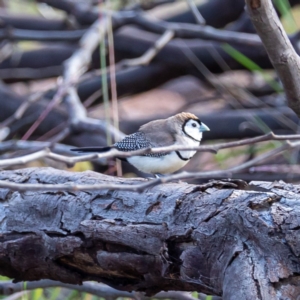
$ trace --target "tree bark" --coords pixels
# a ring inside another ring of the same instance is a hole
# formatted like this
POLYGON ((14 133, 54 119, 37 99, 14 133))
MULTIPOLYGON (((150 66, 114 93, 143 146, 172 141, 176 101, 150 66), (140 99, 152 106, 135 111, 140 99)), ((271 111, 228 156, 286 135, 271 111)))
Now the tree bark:
POLYGON ((270 59, 283 85, 289 107, 294 110, 296 114, 300 117, 300 90, 299 86, 300 74, 299 76, 300 68, 300 58, 289 39, 278 17, 277 16, 271 0, 262 1, 258 0, 247 0, 246 3, 248 12, 252 22, 264 45, 270 59))
MULTIPOLYGON (((216 186, 206 187, 181 183, 170 183, 149 188, 142 193, 112 190, 57 192, 21 192, 0 188, 1 222, 0 268, 2 274, 19 280, 36 280, 47 278, 68 283, 80 283, 86 280, 102 281, 116 288, 129 291, 134 290, 146 291, 150 295, 162 290, 172 290, 197 291, 209 294, 222 295, 224 299, 296 299, 300 294, 300 238, 299 234, 300 222, 299 187, 282 183, 254 182, 242 190, 216 186)), ((93 184, 99 183, 136 184, 146 180, 111 177, 92 172, 75 173, 47 168, 31 168, 19 170, 0 172, 0 180, 22 183, 40 183, 93 184)))

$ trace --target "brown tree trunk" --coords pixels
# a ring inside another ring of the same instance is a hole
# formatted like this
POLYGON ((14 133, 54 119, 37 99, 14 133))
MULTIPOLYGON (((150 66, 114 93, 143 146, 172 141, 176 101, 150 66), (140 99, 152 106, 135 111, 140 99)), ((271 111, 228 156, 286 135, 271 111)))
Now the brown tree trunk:
MULTIPOLYGON (((20 281, 47 278, 69 283, 80 283, 86 280, 94 280, 106 283, 116 288, 129 291, 138 290, 153 294, 163 290, 174 290, 197 291, 209 294, 222 295, 223 299, 296 299, 300 294, 300 234, 300 204, 299 187, 282 183, 255 182, 243 190, 229 188, 204 187, 182 183, 170 183, 149 188, 143 192, 109 190, 66 192, 29 191, 23 192, 0 188, 0 218, 1 222, 0 273, 20 281)), ((74 173, 46 168, 26 169, 0 172, 0 180, 21 183, 38 183, 93 184, 97 183, 136 184, 146 180, 111 177, 92 172, 74 173)))

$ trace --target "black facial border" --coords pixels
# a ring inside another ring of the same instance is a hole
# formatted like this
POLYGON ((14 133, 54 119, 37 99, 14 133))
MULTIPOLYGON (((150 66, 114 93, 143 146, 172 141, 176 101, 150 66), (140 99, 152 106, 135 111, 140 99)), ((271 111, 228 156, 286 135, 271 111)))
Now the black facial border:
POLYGON ((177 155, 181 160, 186 161, 190 160, 192 158, 187 158, 183 157, 179 151, 175 151, 177 155))
POLYGON ((185 126, 188 121, 193 120, 199 123, 200 127, 202 123, 201 122, 199 119, 187 119, 182 126, 182 130, 186 136, 187 136, 195 141, 199 142, 200 144, 201 140, 198 140, 194 138, 188 134, 187 133, 185 130, 185 126))

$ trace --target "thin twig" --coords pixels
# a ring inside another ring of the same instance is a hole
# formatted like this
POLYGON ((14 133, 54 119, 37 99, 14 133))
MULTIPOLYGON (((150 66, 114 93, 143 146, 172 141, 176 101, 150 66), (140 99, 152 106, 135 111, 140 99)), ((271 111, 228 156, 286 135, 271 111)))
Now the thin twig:
POLYGON ((4 61, 4 60, 12 56, 14 50, 14 46, 13 43, 7 42, 7 40, 6 40, 2 42, 0 46, 1 47, 0 52, 0 63, 4 61))
POLYGON ((128 4, 130 5, 126 6, 124 10, 130 11, 135 10, 149 10, 154 8, 160 5, 171 3, 173 3, 177 0, 158 0, 154 1, 145 1, 138 3, 132 4, 128 4))
POLYGON ((16 300, 22 298, 22 300, 24 296, 28 294, 28 292, 26 291, 21 291, 19 292, 18 292, 3 299, 4 300, 16 300))
POLYGON ((194 0, 187 0, 189 6, 193 14, 196 21, 199 25, 205 25, 206 23, 205 19, 204 19, 194 2, 194 0))
POLYGON ((50 148, 56 153, 71 153, 70 150, 70 146, 69 146, 62 144, 56 143, 52 147, 52 142, 46 141, 33 141, 13 140, 8 140, 10 141, 5 141, 0 143, 0 153, 3 153, 11 151, 26 150, 41 149, 50 148))
MULTIPOLYGON (((112 109, 111 114, 113 122, 113 126, 118 130, 119 130, 119 114, 118 97, 117 93, 116 70, 116 66, 114 46, 114 33, 112 21, 111 16, 109 16, 109 20, 108 41, 108 45, 109 65, 110 79, 111 101, 111 107, 112 109)), ((121 162, 119 160, 115 161, 116 172, 117 176, 121 177, 122 175, 122 166, 121 162)), ((111 8, 112 3, 108 0, 106 3, 107 7, 111 8)), ((116 138, 114 136, 113 138, 113 142, 117 142, 116 138)))
POLYGON ((69 135, 70 132, 69 123, 70 122, 66 121, 59 124, 53 128, 48 131, 37 139, 37 141, 45 141, 53 143, 58 142, 65 138, 69 135))
POLYGON ((174 31, 172 30, 166 30, 160 38, 155 42, 154 46, 149 49, 141 56, 137 58, 131 59, 126 59, 120 62, 119 66, 122 67, 124 66, 129 67, 148 65, 159 52, 171 41, 174 36, 174 31))
POLYGON ((27 100, 22 103, 12 116, 11 116, 1 123, 0 124, 0 129, 10 126, 11 124, 17 120, 21 119, 24 114, 26 111, 30 106, 30 105, 39 100, 40 100, 43 94, 41 93, 35 93, 27 98, 27 100))
POLYGON ((74 87, 71 87, 69 83, 73 82, 77 82, 82 74, 87 70, 89 65, 91 61, 92 54, 95 49, 104 38, 109 26, 108 18, 105 15, 101 20, 97 20, 85 33, 80 40, 78 49, 70 58, 65 61, 64 65, 63 80, 65 85, 68 85, 68 95, 65 100, 69 110, 72 125, 76 124, 80 121, 83 120, 87 117, 87 113, 85 108, 81 102, 74 87))
POLYGON ((123 158, 135 156, 152 153, 164 153, 174 151, 192 150, 202 152, 210 152, 217 153, 219 150, 224 149, 241 146, 252 144, 259 142, 269 141, 274 140, 280 140, 284 141, 289 140, 300 140, 300 135, 276 135, 271 132, 267 134, 262 136, 261 136, 237 141, 212 145, 199 146, 195 147, 179 146, 172 146, 152 148, 146 148, 133 151, 124 152, 113 148, 109 151, 102 153, 97 153, 72 157, 57 154, 52 152, 48 148, 35 153, 15 158, 9 159, 4 159, 0 161, 0 167, 5 167, 12 166, 17 164, 20 165, 25 164, 32 161, 43 158, 49 158, 58 161, 63 162, 69 165, 73 165, 78 162, 87 161, 97 159, 104 159, 116 157, 123 158))
POLYGON ((52 100, 50 101, 45 109, 41 114, 38 119, 34 122, 27 132, 26 132, 22 138, 22 140, 26 140, 31 136, 41 123, 47 116, 53 108, 61 102, 63 97, 66 93, 67 91, 67 87, 63 85, 59 85, 58 89, 52 100))
POLYGON ((124 23, 137 25, 149 31, 161 34, 167 30, 171 30, 175 32, 175 37, 180 38, 197 38, 213 40, 221 42, 236 43, 240 43, 248 45, 253 45, 257 46, 262 44, 260 38, 255 34, 234 32, 226 30, 222 30, 214 28, 210 26, 196 25, 198 24, 180 23, 181 24, 157 20, 148 17, 144 14, 140 13, 131 12, 131 15, 128 14, 126 22, 125 20, 126 16, 122 13, 114 13, 113 18, 117 24, 119 21, 123 25, 124 23))
MULTIPOLYGON (((103 39, 104 40, 106 34, 109 29, 110 23, 109 17, 103 15, 101 19, 97 20, 87 31, 80 40, 79 45, 79 49, 64 63, 64 74, 63 78, 65 83, 72 82, 78 82, 80 77, 87 69, 91 61, 92 53, 103 39)), ((117 129, 102 121, 87 117, 86 109, 80 100, 76 90, 73 85, 69 85, 67 97, 65 99, 70 115, 71 122, 73 129, 80 130, 92 130, 91 128, 96 126, 104 131, 104 133, 108 126, 110 131, 114 136, 117 141, 125 136, 117 129)))
POLYGON ((70 133, 71 131, 69 127, 66 127, 57 134, 54 136, 48 139, 48 140, 51 144, 50 147, 53 147, 53 145, 61 141, 67 137, 70 133))
MULTIPOLYGON (((16 191, 79 191, 102 190, 115 190, 130 191, 143 192, 144 190, 157 185, 162 184, 176 180, 203 178, 218 176, 231 177, 233 173, 243 170, 277 155, 289 149, 293 148, 300 147, 300 142, 290 143, 292 142, 288 142, 276 149, 272 150, 244 163, 226 170, 222 170, 202 172, 192 172, 194 173, 183 172, 178 174, 170 175, 160 178, 148 181, 144 183, 138 184, 94 184, 84 185, 62 184, 23 184, 4 181, 0 179, 0 188, 7 188, 16 191)), ((43 155, 42 151, 35 153, 37 157, 43 155)))
MULTIPOLYGON (((33 133, 53 108, 60 103, 65 95, 67 95, 66 100, 70 114, 71 122, 73 128, 79 131, 86 130, 93 130, 95 129, 105 131, 107 126, 105 122, 93 119, 87 117, 86 109, 81 102, 73 85, 78 81, 80 77, 87 69, 91 60, 92 53, 99 43, 104 37, 108 27, 108 22, 106 17, 103 17, 100 21, 98 20, 88 29, 82 37, 79 43, 79 49, 64 63, 64 72, 59 84, 57 91, 47 107, 36 121, 25 134, 22 139, 27 140, 33 133)), ((125 136, 119 131, 111 127, 110 128, 111 132, 119 139, 125 136)))
MULTIPOLYGON (((91 282, 83 282, 82 285, 69 284, 47 279, 36 281, 29 281, 24 284, 24 282, 13 283, 10 281, 0 281, 0 289, 4 295, 6 295, 26 290, 26 291, 33 290, 39 288, 59 287, 66 288, 83 292, 107 299, 110 298, 115 299, 120 297, 131 298, 135 298, 135 292, 130 292, 118 290, 101 283, 91 282)), ((170 298, 180 300, 196 300, 188 292, 171 291, 167 292, 160 292, 154 296, 160 299, 170 298)), ((144 293, 139 293, 142 299, 150 299, 142 294, 144 293)))
POLYGON ((90 107, 97 99, 101 97, 103 93, 102 94, 102 90, 99 86, 99 89, 94 92, 85 100, 84 100, 83 104, 86 109, 90 107))
POLYGON ((254 167, 252 167, 248 170, 252 173, 255 172, 274 173, 289 174, 293 175, 296 174, 300 174, 300 169, 299 165, 293 165, 281 164, 278 164, 274 165, 262 165, 254 167))

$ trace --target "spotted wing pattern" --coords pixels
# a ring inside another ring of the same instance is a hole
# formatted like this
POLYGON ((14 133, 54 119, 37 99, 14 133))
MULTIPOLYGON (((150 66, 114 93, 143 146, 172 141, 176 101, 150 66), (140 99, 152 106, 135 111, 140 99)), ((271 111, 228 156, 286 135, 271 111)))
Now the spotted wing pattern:
MULTIPOLYGON (((126 137, 122 140, 114 144, 115 148, 121 151, 132 151, 141 149, 145 148, 149 148, 152 147, 150 140, 146 137, 145 133, 141 132, 136 132, 126 137)), ((161 157, 166 155, 168 153, 147 153, 149 154, 144 154, 144 156, 157 157, 161 157)))

